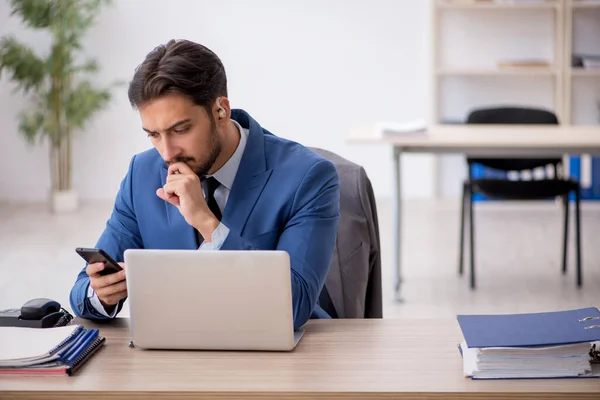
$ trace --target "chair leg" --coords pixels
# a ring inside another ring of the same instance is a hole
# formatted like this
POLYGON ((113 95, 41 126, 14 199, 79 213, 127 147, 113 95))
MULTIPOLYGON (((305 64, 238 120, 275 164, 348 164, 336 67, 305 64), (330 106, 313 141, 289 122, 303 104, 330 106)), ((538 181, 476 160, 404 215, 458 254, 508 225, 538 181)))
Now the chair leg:
POLYGON ((460 237, 459 260, 459 264, 458 271, 459 275, 463 276, 464 266, 464 234, 465 208, 467 185, 464 181, 461 202, 460 230, 460 237))
POLYGON ((564 221, 563 244, 563 250, 562 271, 563 275, 566 274, 567 268, 568 241, 569 221, 569 192, 563 196, 564 208, 564 221))
POLYGON ((575 219, 576 227, 575 225, 576 243, 576 250, 577 286, 579 289, 582 285, 582 280, 581 257, 581 246, 580 235, 581 237, 580 228, 581 230, 580 221, 580 191, 578 187, 576 191, 575 212, 575 219))
POLYGON ((469 227, 470 235, 470 285, 471 289, 475 289, 475 267, 474 236, 474 221, 473 214, 474 216, 473 207, 473 193, 470 187, 468 191, 469 213, 469 221, 470 229, 469 227))

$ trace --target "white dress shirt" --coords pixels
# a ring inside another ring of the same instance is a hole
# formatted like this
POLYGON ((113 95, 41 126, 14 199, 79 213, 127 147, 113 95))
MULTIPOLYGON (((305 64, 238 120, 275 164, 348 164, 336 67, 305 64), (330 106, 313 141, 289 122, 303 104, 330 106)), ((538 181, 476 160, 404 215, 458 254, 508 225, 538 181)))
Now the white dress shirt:
MULTIPOLYGON (((241 127, 238 122, 232 119, 232 121, 237 128, 240 134, 240 141, 234 153, 222 167, 212 175, 207 175, 214 177, 220 184, 217 188, 214 193, 215 200, 223 215, 229 195, 239 168, 249 135, 249 130, 241 127)), ((221 222, 213 233, 211 242, 204 242, 200 245, 199 250, 219 250, 229 234, 229 228, 221 222)), ((117 311, 117 306, 110 315, 106 312, 94 290, 88 285, 88 297, 93 307, 100 313, 106 317, 114 318, 117 311)), ((203 191, 206 197, 206 191, 203 185, 203 191)))

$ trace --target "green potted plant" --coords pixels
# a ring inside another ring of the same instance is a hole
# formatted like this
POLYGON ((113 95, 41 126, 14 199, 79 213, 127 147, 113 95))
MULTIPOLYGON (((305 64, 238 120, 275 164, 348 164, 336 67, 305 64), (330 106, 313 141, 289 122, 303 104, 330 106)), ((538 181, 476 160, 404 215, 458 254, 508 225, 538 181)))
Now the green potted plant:
POLYGON ((93 58, 79 64, 82 47, 81 40, 92 24, 101 7, 111 0, 10 0, 11 15, 18 16, 27 28, 46 31, 52 39, 49 51, 42 56, 12 35, 0 37, 0 75, 7 74, 19 90, 31 100, 31 105, 19 115, 18 130, 30 144, 47 140, 50 148, 51 191, 50 196, 51 209, 55 212, 74 211, 78 205, 78 196, 72 185, 72 134, 83 129, 93 115, 108 105, 111 95, 108 88, 97 88, 86 78, 86 74, 97 72, 99 67, 93 58))

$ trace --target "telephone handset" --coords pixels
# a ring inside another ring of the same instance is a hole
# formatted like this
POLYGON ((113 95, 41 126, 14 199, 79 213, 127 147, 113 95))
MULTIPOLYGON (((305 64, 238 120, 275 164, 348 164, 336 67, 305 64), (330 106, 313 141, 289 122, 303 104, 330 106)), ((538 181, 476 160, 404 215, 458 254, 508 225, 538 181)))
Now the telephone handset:
POLYGON ((53 300, 45 298, 37 298, 28 301, 19 309, 14 309, 0 310, 0 326, 43 328, 64 326, 69 324, 74 317, 57 302, 53 300))

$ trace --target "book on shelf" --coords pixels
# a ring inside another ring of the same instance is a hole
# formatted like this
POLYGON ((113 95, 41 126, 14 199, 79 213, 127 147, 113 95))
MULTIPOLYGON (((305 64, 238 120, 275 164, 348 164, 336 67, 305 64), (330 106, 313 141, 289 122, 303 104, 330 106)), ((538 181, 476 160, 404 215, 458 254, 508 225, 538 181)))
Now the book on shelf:
POLYGON ((552 65, 547 61, 543 60, 527 59, 516 59, 514 60, 502 60, 498 62, 498 67, 502 69, 518 69, 522 68, 529 69, 549 69, 552 65))

